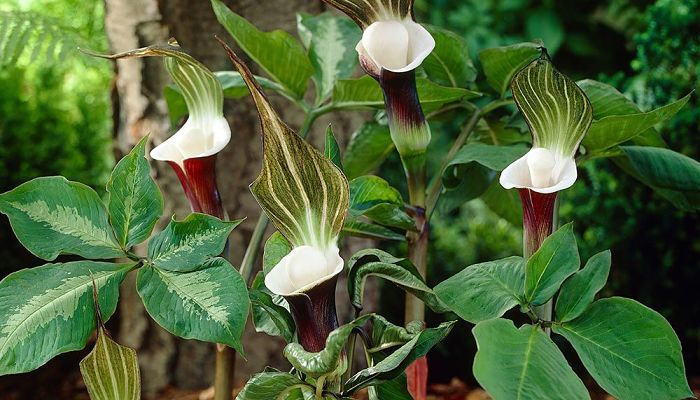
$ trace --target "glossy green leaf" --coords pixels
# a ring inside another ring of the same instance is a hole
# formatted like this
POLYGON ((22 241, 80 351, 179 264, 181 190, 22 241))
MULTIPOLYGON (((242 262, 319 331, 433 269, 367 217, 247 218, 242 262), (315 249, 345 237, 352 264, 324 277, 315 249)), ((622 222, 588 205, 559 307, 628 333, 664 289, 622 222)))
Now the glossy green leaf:
POLYGON ((342 171, 343 169, 341 158, 341 154, 339 146, 336 140, 332 130, 331 125, 329 125, 326 131, 325 140, 324 152, 325 156, 329 159, 342 171))
POLYGON ((476 379, 494 400, 522 399, 529 400, 590 399, 587 389, 571 368, 560 351, 551 339, 540 328, 530 325, 524 325, 517 330, 512 321, 502 319, 494 319, 481 322, 474 327, 473 332, 477 342, 478 350, 474 359, 473 372, 476 379))
POLYGON ((107 184, 107 190, 109 194, 108 207, 111 223, 119 243, 127 249, 148 239, 155 225, 163 212, 163 197, 150 172, 150 166, 145 157, 145 148, 148 138, 144 137, 134 148, 134 149, 117 164, 107 184))
POLYGON ((140 269, 137 278, 137 289, 150 316, 160 325, 174 335, 187 339, 195 339, 208 342, 225 344, 232 347, 243 355, 243 350, 240 341, 248 314, 250 303, 246 285, 239 273, 232 265, 222 258, 215 258, 205 262, 197 269, 187 272, 175 272, 148 266, 140 269))
POLYGON ((115 312, 119 293, 119 286, 128 271, 134 268, 136 264, 117 264, 88 261, 78 261, 61 264, 47 264, 36 268, 20 270, 9 275, 0 282, 0 375, 28 372, 39 367, 57 355, 66 352, 83 348, 96 326, 96 322, 93 295, 93 282, 99 293, 99 305, 102 317, 106 320, 115 312))
POLYGON ((363 306, 364 285, 368 276, 375 276, 387 280, 395 284, 405 291, 411 293, 425 302, 427 306, 437 312, 445 312, 446 308, 431 289, 427 286, 420 274, 409 260, 397 258, 386 252, 376 249, 365 249, 354 254, 348 261, 348 290, 353 305, 360 310, 363 306))
POLYGON ((470 266, 437 285, 434 290, 440 300, 461 318, 473 323, 499 317, 516 305, 523 303, 526 261, 520 257, 510 257, 500 260, 482 263, 470 266))
POLYGON ((120 345, 111 339, 103 328, 99 326, 96 344, 92 351, 80 362, 80 370, 91 400, 139 400, 141 396, 141 387, 139 367, 136 353, 133 349, 120 345))
POLYGON ((690 98, 690 94, 670 104, 648 112, 640 112, 632 114, 622 115, 613 115, 607 116, 593 122, 587 135, 583 142, 588 152, 599 152, 632 139, 658 124, 667 120, 672 117, 683 108, 690 98))
POLYGON ((271 294, 261 290, 255 289, 251 289, 249 293, 252 309, 252 317, 257 332, 263 332, 272 336, 280 336, 288 343, 293 341, 295 330, 295 324, 289 310, 275 302, 271 294))
POLYGON ((281 30, 277 30, 270 32, 262 32, 244 18, 230 10, 221 0, 212 0, 212 6, 220 24, 222 24, 248 56, 252 59, 274 80, 284 87, 298 98, 302 98, 306 90, 309 78, 313 75, 313 68, 302 45, 288 33, 281 30))
POLYGON ((569 222, 545 239, 541 246, 528 260, 525 275, 525 300, 532 305, 537 306, 545 303, 552 298, 565 280, 579 269, 580 263, 577 245, 573 230, 573 224, 569 222))
POLYGON ((596 301, 586 311, 573 321, 553 325, 553 331, 565 337, 573 346, 586 368, 600 386, 616 398, 623 399, 679 399, 693 396, 686 379, 680 343, 678 338, 670 325, 662 315, 631 299, 615 297, 596 301))
POLYGON ((422 65, 429 79, 443 86, 460 87, 466 87, 468 83, 472 82, 476 79, 477 72, 469 56, 469 51, 467 43, 463 38, 450 31, 434 26, 425 26, 435 40, 435 47, 428 57, 423 61, 422 65))
POLYGON ((357 26, 347 19, 327 13, 323 13, 315 16, 300 12, 297 16, 297 23, 299 34, 305 46, 308 50, 308 55, 314 70, 312 77, 316 86, 317 102, 321 101, 330 95, 337 80, 350 77, 358 63, 358 58, 355 47, 361 38, 361 33, 357 26))
POLYGON ((556 70, 546 55, 534 61, 515 75, 511 85, 514 101, 528 124, 533 137, 533 147, 542 147, 556 152, 562 157, 573 157, 591 124, 592 118, 592 107, 584 92, 570 79, 556 70))
POLYGON ((388 126, 379 124, 374 122, 364 124, 354 132, 345 151, 343 160, 344 170, 348 179, 352 179, 372 172, 376 170, 393 150, 394 146, 388 126))
POLYGON ((413 396, 409 392, 407 386, 407 378, 405 372, 394 379, 369 387, 368 394, 370 400, 413 400, 413 396))
POLYGON ((562 286, 560 293, 557 299, 555 313, 557 321, 564 322, 569 321, 581 315, 585 310, 593 301, 595 296, 605 285, 608 278, 611 262, 611 255, 609 249, 595 255, 589 259, 584 268, 577 272, 566 280, 562 286))
POLYGON ((224 221, 212 216, 197 213, 193 213, 181 221, 172 219, 165 229, 153 237, 149 242, 148 253, 150 260, 156 267, 167 270, 181 272, 191 271, 199 267, 205 260, 219 255, 223 252, 230 234, 235 227, 241 223, 243 219, 232 221, 224 221))
POLYGON ((253 194, 267 215, 281 233, 294 245, 312 245, 324 249, 336 241, 343 226, 348 207, 349 190, 347 181, 342 172, 331 161, 291 130, 278 116, 245 65, 231 50, 226 48, 230 58, 248 84, 260 116, 263 133, 263 165, 261 173, 250 186, 253 194))
POLYGON ((401 346, 410 341, 424 329, 422 321, 412 321, 405 327, 394 325, 380 315, 375 315, 372 321, 372 330, 371 334, 373 347, 368 349, 368 352, 374 353, 395 347, 401 346))
POLYGON ((349 186, 350 190, 350 216, 357 217, 363 215, 373 221, 382 225, 399 228, 406 230, 415 230, 415 222, 404 210, 405 205, 401 194, 387 182, 380 177, 369 175, 356 178, 350 182, 349 186))
POLYGON ((524 42, 508 46, 491 48, 483 50, 478 54, 489 85, 493 88, 503 97, 507 91, 513 77, 517 72, 539 57, 541 53, 541 43, 524 42))
POLYGON ((498 181, 494 180, 481 197, 481 199, 487 206, 490 210, 516 227, 521 227, 523 219, 522 204, 519 195, 517 191, 504 189, 498 181))
POLYGON ((108 214, 103 204, 95 191, 83 184, 69 181, 62 177, 40 177, 25 183, 10 191, 0 195, 0 212, 8 216, 13 230, 19 241, 33 254, 42 259, 51 261, 61 254, 74 254, 93 259, 108 259, 126 256, 118 243, 108 221, 108 214))
POLYGON ((373 239, 402 241, 406 240, 404 233, 397 232, 389 228, 363 221, 356 218, 350 217, 346 219, 342 232, 348 235, 373 239))
POLYGON ((364 387, 374 385, 394 379, 402 374, 407 367, 414 361, 428 353, 432 348, 446 337, 453 328, 455 321, 440 324, 438 327, 425 329, 408 342, 394 351, 381 361, 372 366, 358 372, 354 375, 346 382, 344 395, 351 394, 364 387))
POLYGON ((265 242, 263 256, 263 272, 266 274, 280 262, 284 256, 285 256, 292 250, 292 246, 287 240, 279 231, 275 231, 265 242))
POLYGON ((250 378, 243 389, 236 398, 238 400, 302 400, 314 399, 315 388, 291 374, 282 372, 265 372, 254 375, 250 378))

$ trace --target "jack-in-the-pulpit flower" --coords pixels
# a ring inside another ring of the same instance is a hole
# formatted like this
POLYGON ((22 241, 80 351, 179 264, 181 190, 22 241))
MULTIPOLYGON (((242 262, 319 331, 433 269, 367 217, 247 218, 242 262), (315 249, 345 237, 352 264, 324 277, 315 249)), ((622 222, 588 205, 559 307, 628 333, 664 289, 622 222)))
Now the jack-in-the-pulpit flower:
POLYGON ((507 167, 500 176, 500 183, 505 189, 518 188, 522 202, 524 225, 526 256, 534 253, 539 247, 544 239, 552 233, 554 206, 558 192, 572 186, 577 178, 575 155, 592 121, 592 108, 585 94, 575 83, 555 69, 543 48, 543 55, 515 75, 511 84, 514 100, 525 119, 533 136, 533 146, 530 151, 507 167))
POLYGON ((165 58, 166 69, 183 97, 187 106, 189 116, 185 123, 176 133, 152 150, 150 154, 153 159, 168 162, 176 173, 179 179, 193 211, 224 218, 225 214, 216 182, 216 156, 231 140, 231 130, 227 121, 223 115, 223 89, 217 78, 202 64, 181 50, 176 41, 172 40, 167 46, 152 46, 110 56, 103 56, 111 59, 156 56, 165 58))
POLYGON ((339 255, 338 239, 349 205, 349 189, 347 181, 342 173, 331 161, 284 124, 267 99, 245 64, 222 42, 236 68, 241 74, 249 88, 259 113, 263 132, 263 164, 261 173, 251 185, 251 191, 264 211, 282 235, 292 244, 294 248, 265 276, 265 284, 272 292, 284 296, 288 302, 295 321, 300 344, 308 351, 317 352, 323 349, 329 333, 338 327, 335 305, 335 289, 338 276, 343 271, 344 261, 339 255))

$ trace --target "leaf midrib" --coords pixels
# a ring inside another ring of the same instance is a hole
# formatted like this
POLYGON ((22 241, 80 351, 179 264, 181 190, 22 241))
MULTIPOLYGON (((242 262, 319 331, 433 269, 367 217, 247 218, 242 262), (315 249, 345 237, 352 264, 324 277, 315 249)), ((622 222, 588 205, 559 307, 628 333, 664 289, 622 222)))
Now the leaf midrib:
POLYGON ((528 339, 525 355, 523 362, 523 369, 520 376, 518 385, 517 398, 518 400, 522 399, 523 383, 527 375, 529 363, 530 356, 534 347, 533 344, 537 334, 537 327, 533 327, 532 332, 528 339))

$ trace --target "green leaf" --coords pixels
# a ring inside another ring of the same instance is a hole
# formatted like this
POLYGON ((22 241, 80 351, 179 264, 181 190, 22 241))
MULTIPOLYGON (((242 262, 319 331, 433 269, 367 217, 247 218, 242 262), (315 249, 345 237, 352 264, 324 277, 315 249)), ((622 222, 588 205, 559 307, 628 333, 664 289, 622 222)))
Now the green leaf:
POLYGON ((289 311, 284 307, 274 302, 272 295, 264 291, 255 289, 250 289, 249 296, 251 301, 253 321, 257 332, 263 332, 272 336, 280 336, 288 343, 293 341, 295 330, 295 323, 289 311))
POLYGON ((136 264, 117 264, 88 261, 78 261, 61 264, 46 264, 36 268, 20 270, 9 275, 0 282, 0 375, 28 372, 39 367, 57 355, 69 351, 82 349, 96 326, 96 322, 93 295, 93 282, 99 293, 99 305, 102 317, 106 320, 115 312, 119 293, 119 285, 128 271, 134 268, 136 264))
POLYGON ((145 147, 149 137, 144 137, 134 148, 134 149, 117 164, 107 184, 107 190, 109 194, 108 207, 111 225, 121 246, 127 249, 148 239, 155 225, 163 212, 163 197, 155 182, 151 176, 149 164, 145 157, 145 147))
POLYGON ((324 152, 325 156, 329 159, 342 171, 343 169, 341 158, 341 154, 339 146, 336 140, 334 135, 330 123, 326 131, 325 140, 324 152))
POLYGON ((654 399, 685 398, 694 396, 686 380, 680 342, 672 328, 662 315, 631 299, 615 297, 596 301, 580 316, 573 321, 552 325, 553 331, 565 337, 573 346, 586 368, 601 387, 616 398, 625 399, 634 399, 643 398, 654 399))
POLYGON ((648 112, 640 112, 632 114, 622 115, 613 115, 607 116, 593 122, 583 142, 583 144, 589 153, 599 152, 632 139, 658 124, 667 120, 673 116, 684 107, 690 97, 690 93, 684 97, 670 104, 648 112))
POLYGON ((593 301, 595 296, 604 286, 608 278, 611 262, 611 255, 609 249, 595 255, 588 260, 585 267, 566 280, 562 286, 561 291, 557 299, 555 313, 557 322, 566 322, 578 317, 593 301))
MULTIPOLYGON (((384 98, 381 90, 375 79, 366 75, 357 79, 339 80, 334 87, 331 106, 336 109, 351 109, 384 108, 384 98)), ((438 85, 425 78, 416 78, 416 84, 417 92, 422 106, 428 112, 436 110, 446 104, 464 100, 469 100, 481 96, 480 93, 460 88, 447 87, 438 85)))
POLYGON ((350 217, 346 219, 342 232, 348 235, 373 239, 384 240, 390 240, 403 241, 406 239, 404 234, 394 231, 391 229, 378 225, 369 223, 356 218, 350 217))
POLYGON ((433 26, 425 26, 435 41, 435 47, 429 56, 423 61, 422 65, 429 79, 443 86, 460 87, 466 87, 468 83, 472 82, 476 79, 477 72, 469 56, 469 51, 467 43, 462 37, 450 31, 433 26))
POLYGON ((136 353, 133 349, 120 345, 111 339, 101 326, 98 331, 96 344, 92 351, 80 362, 80 370, 91 400, 139 400, 141 396, 141 386, 138 362, 136 353))
POLYGON ((240 47, 273 79, 298 98, 302 98, 306 90, 309 78, 313 75, 313 68, 302 45, 288 33, 281 30, 277 30, 270 32, 262 32, 244 18, 230 10, 221 0, 212 0, 212 5, 218 21, 222 24, 235 40, 240 47))
POLYGON ((263 259, 263 271, 265 275, 281 261, 283 257, 290 253, 292 249, 292 245, 287 240, 279 231, 275 231, 267 240, 264 246, 263 259))
POLYGON ((522 204, 518 192, 514 190, 507 190, 502 187, 498 181, 494 180, 481 197, 482 200, 490 210, 516 227, 521 227, 523 219, 522 204))
POLYGON ((75 254, 86 258, 99 259, 108 259, 126 256, 119 245, 109 224, 107 213, 103 204, 95 191, 83 184, 69 181, 61 176, 36 178, 0 195, 0 211, 8 216, 13 230, 19 241, 34 255, 48 261, 54 260, 59 254, 75 254))
POLYGON ((197 213, 193 213, 181 221, 172 219, 166 228, 151 239, 148 248, 148 254, 151 262, 158 268, 178 272, 184 272, 196 269, 206 260, 222 253, 226 245, 229 236, 233 229, 244 220, 224 221, 212 216, 197 213))
POLYGON ((407 378, 405 372, 396 378, 368 388, 369 400, 413 400, 413 396, 408 392, 407 383, 407 378))
POLYGON ((443 323, 437 327, 425 329, 404 345, 397 349, 384 359, 372 366, 360 371, 353 376, 346 382, 344 395, 349 395, 362 388, 391 380, 401 375, 404 371, 412 362, 428 353, 430 349, 445 338, 454 326, 455 321, 443 323))
POLYGON ((474 323, 502 316, 506 311, 523 302, 525 275, 525 260, 520 257, 510 257, 504 259, 472 265, 437 285, 434 290, 440 300, 461 318, 470 322, 474 323))
POLYGON ((399 228, 406 230, 414 230, 416 229, 414 220, 404 211, 404 202, 400 193, 381 177, 369 175, 356 178, 349 183, 350 193, 350 216, 357 217, 363 215, 373 221, 382 225, 399 228))
POLYGON ((344 156, 343 162, 345 173, 348 179, 352 179, 372 172, 378 168, 393 150, 394 146, 388 126, 370 122, 362 125, 358 130, 354 132, 346 149, 344 156))
POLYGON ((187 339, 195 339, 208 342, 225 344, 232 347, 243 355, 240 339, 242 335, 249 309, 249 299, 246 285, 239 273, 223 258, 214 258, 203 263, 198 269, 185 273, 164 270, 153 267, 140 268, 137 278, 137 289, 150 316, 160 325, 174 335, 187 339))
POLYGON ((398 347, 410 341, 424 329, 422 321, 412 321, 405 327, 394 325, 380 315, 375 315, 372 322, 372 348, 366 349, 370 353, 376 353, 394 347, 398 347))
POLYGON ((477 342, 478 350, 474 360, 473 373, 480 385, 496 400, 505 399, 539 400, 556 399, 590 399, 587 389, 568 364, 566 360, 552 340, 540 328, 530 325, 524 325, 517 330, 512 321, 500 318, 481 322, 474 327, 473 332, 477 342))
POLYGON ((569 222, 545 239, 541 246, 528 260, 525 275, 525 298, 528 303, 535 306, 542 305, 552 298, 565 280, 579 269, 580 261, 576 241, 573 230, 573 224, 569 222))
POLYGON ((497 91, 503 98, 513 77, 516 73, 541 55, 541 43, 524 42, 508 46, 485 49, 478 54, 489 85, 497 91))
POLYGON ((264 372, 255 375, 248 381, 243 389, 235 399, 240 400, 296 400, 313 399, 314 387, 302 381, 295 376, 288 373, 280 372, 264 372), (307 397, 304 393, 310 393, 312 397, 307 397))
POLYGON ((314 70, 312 77, 316 85, 317 103, 321 102, 330 95, 337 80, 351 76, 358 62, 358 58, 355 47, 361 38, 361 32, 356 25, 346 18, 342 18, 328 13, 324 13, 314 16, 305 13, 301 13, 296 16, 299 34, 305 46, 308 50, 308 55, 314 70))
POLYGON ((347 284, 352 303, 357 309, 361 309, 363 305, 364 284, 368 276, 375 276, 389 281, 424 301, 428 307, 437 312, 444 312, 446 308, 431 289, 426 285, 420 274, 409 260, 397 258, 386 252, 376 249, 367 249, 356 252, 348 261, 348 273, 347 284))
POLYGON ((340 362, 340 358, 350 335, 354 329, 363 325, 370 320, 373 315, 369 314, 361 317, 332 331, 326 340, 326 345, 324 349, 319 352, 308 352, 298 343, 289 343, 284 350, 284 355, 291 364, 297 371, 314 378, 318 378, 322 376, 338 372, 342 373, 345 371, 338 371, 340 362))
POLYGON ((546 55, 534 61, 515 75, 511 86, 515 103, 525 119, 533 137, 533 147, 540 147, 555 151, 562 157, 573 157, 591 124, 592 118, 592 107, 585 94, 573 81, 556 70, 546 55))

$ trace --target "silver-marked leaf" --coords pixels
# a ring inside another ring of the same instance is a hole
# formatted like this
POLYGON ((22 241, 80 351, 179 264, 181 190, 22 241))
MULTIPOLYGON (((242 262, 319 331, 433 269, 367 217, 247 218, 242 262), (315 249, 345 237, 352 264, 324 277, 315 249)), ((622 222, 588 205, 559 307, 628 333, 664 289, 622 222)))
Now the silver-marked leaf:
POLYGON ((212 216, 197 213, 193 213, 181 221, 172 219, 165 229, 153 237, 149 242, 148 251, 150 260, 156 267, 172 271, 184 272, 196 269, 207 259, 220 255, 224 249, 231 231, 244 220, 224 221, 212 216))
POLYGON ((315 399, 315 388, 291 374, 282 372, 275 371, 273 372, 265 372, 257 374, 251 377, 236 398, 238 400, 308 400, 315 399))
POLYGON ((362 175, 370 173, 377 169, 386 158, 395 148, 390 133, 388 126, 372 122, 364 124, 354 132, 345 150, 343 161, 344 169, 346 175, 348 179, 353 179, 362 175))
POLYGON ((115 167, 107 184, 107 192, 109 193, 108 206, 110 221, 119 242, 123 247, 127 249, 148 239, 155 225, 163 212, 163 196, 151 175, 149 163, 145 157, 145 147, 149 137, 144 137, 115 167))
POLYGON ((355 48, 361 37, 361 33, 357 26, 348 20, 328 13, 324 13, 317 15, 311 15, 301 12, 297 17, 298 32, 308 52, 309 58, 314 69, 313 78, 316 88, 316 101, 321 102, 330 95, 337 80, 347 78, 352 74, 358 63, 358 58, 355 48))
POLYGON ((392 187, 383 179, 378 176, 367 175, 356 178, 349 183, 350 193, 350 216, 357 217, 363 215, 373 221, 382 225, 408 230, 416 230, 415 222, 404 210, 405 205, 402 197, 398 190, 392 187))
POLYGON ((119 293, 119 286, 128 271, 134 268, 136 264, 117 264, 88 261, 78 261, 61 264, 47 264, 36 268, 20 270, 9 275, 0 282, 0 375, 28 372, 39 367, 57 355, 69 351, 83 349, 96 326, 96 321, 93 294, 93 282, 99 294, 98 299, 102 317, 106 320, 115 312, 119 293))
POLYGON ((560 322, 564 322, 572 320, 582 314, 585 310, 593 301, 595 296, 604 286, 608 278, 611 262, 611 254, 608 249, 595 255, 590 258, 583 269, 577 272, 566 280, 562 286, 560 293, 557 299, 555 311, 556 320, 560 322))
POLYGON ((524 42, 508 46, 485 49, 478 54, 489 85, 497 91, 502 98, 509 86, 514 75, 520 70, 541 55, 541 43, 524 42))
POLYGON ((341 154, 339 146, 336 139, 334 135, 330 123, 326 130, 324 152, 325 156, 330 159, 342 172, 343 168, 341 160, 341 154))
POLYGON ((198 269, 188 272, 175 272, 148 266, 140 269, 137 278, 137 289, 150 316, 160 325, 174 335, 187 339, 195 339, 208 342, 225 344, 232 347, 242 355, 241 338, 245 325, 250 303, 246 285, 239 273, 232 265, 222 258, 214 258, 203 263, 198 269))
POLYGON ((414 265, 407 259, 395 258, 390 254, 377 249, 367 249, 356 252, 348 261, 348 273, 347 284, 352 303, 356 308, 361 309, 363 305, 364 285, 368 276, 375 276, 387 280, 419 298, 429 307, 436 312, 443 312, 447 310, 446 306, 438 299, 433 290, 428 287, 414 265))
POLYGON ((632 114, 607 116, 593 122, 583 143, 588 152, 600 152, 609 148, 623 143, 634 138, 658 124, 667 120, 673 116, 684 107, 690 98, 691 94, 689 94, 684 97, 676 101, 654 110, 647 112, 640 112, 632 114))
POLYGON ((281 233, 294 245, 313 245, 323 249, 335 242, 342 228, 348 207, 349 197, 348 183, 341 171, 326 157, 290 129, 280 118, 267 99, 245 64, 227 47, 226 49, 232 61, 249 86, 259 114, 263 131, 263 165, 261 173, 251 185, 251 191, 267 215, 281 233))
POLYGON ((615 297, 596 301, 582 314, 574 320, 551 326, 554 332, 563 336, 571 343, 586 368, 601 387, 616 398, 623 399, 677 399, 694 397, 686 379, 680 341, 667 320, 657 312, 631 299, 615 297))
POLYGON ((322 0, 343 12, 356 22, 363 29, 378 20, 402 20, 408 17, 413 17, 413 0, 322 0))
POLYGON ((406 239, 405 234, 398 232, 386 227, 370 223, 356 218, 350 217, 346 219, 342 232, 347 235, 382 240, 386 240, 405 241, 406 239))
POLYGON ((438 297, 454 312, 461 318, 472 323, 476 323, 489 319, 501 317, 504 313, 519 304, 523 303, 526 261, 520 257, 510 257, 504 259, 472 265, 437 285, 434 290, 438 297))
POLYGON ((477 342, 478 350, 474 359, 473 373, 480 385, 496 400, 507 399, 536 400, 586 400, 590 398, 587 390, 580 378, 576 375, 554 342, 538 327, 530 325, 524 325, 517 330, 512 321, 501 319, 493 319, 481 322, 474 327, 473 332, 477 342))
POLYGON ((541 246, 527 261, 525 276, 525 300, 532 305, 537 306, 545 303, 552 298, 565 280, 579 269, 580 263, 577 244, 573 231, 573 223, 565 225, 544 240, 541 246))
POLYGON ((133 349, 120 345, 111 339, 103 328, 99 326, 96 344, 92 351, 80 362, 80 370, 91 400, 139 400, 141 396, 141 387, 139 367, 136 353, 133 349))
POLYGON ((279 231, 275 231, 265 242, 263 254, 263 273, 266 274, 274 268, 282 259, 285 256, 292 250, 292 246, 289 242, 279 231))
POLYGON ((309 78, 313 75, 313 68, 302 45, 288 33, 281 30, 266 32, 261 31, 243 17, 233 12, 221 0, 211 0, 212 6, 219 22, 231 35, 242 49, 274 80, 284 87, 297 98, 302 98, 306 90, 309 78))
POLYGON ((93 259, 110 259, 125 256, 116 239, 113 231, 109 224, 107 212, 102 202, 95 191, 83 184, 69 181, 61 176, 36 178, 0 195, 0 211, 8 216, 13 230, 19 241, 34 255, 48 261, 54 260, 59 254, 74 254, 93 259))
POLYGON ((534 147, 542 147, 556 152, 564 157, 573 157, 590 126, 592 121, 592 107, 584 92, 570 79, 556 70, 546 55, 534 61, 515 75, 511 85, 514 100, 526 121, 532 134, 534 147))
POLYGON ((429 56, 423 61, 422 65, 429 79, 443 86, 460 87, 466 87, 469 82, 473 82, 476 77, 477 72, 469 56, 469 51, 467 43, 463 38, 450 31, 434 26, 425 26, 435 41, 435 47, 429 56))

